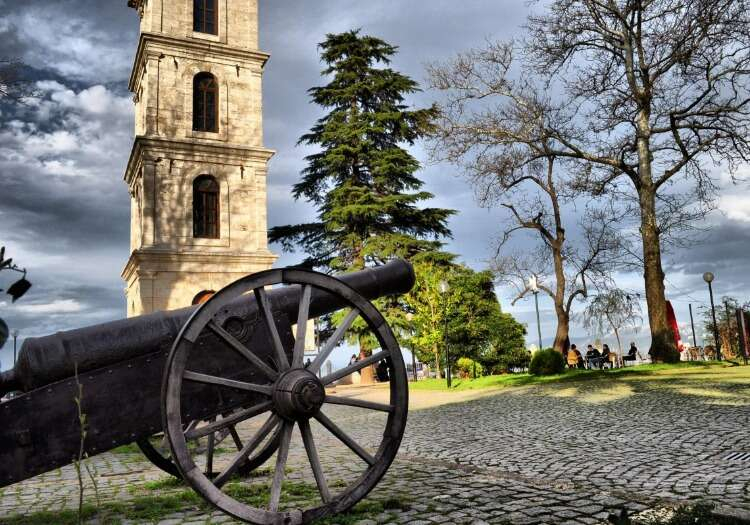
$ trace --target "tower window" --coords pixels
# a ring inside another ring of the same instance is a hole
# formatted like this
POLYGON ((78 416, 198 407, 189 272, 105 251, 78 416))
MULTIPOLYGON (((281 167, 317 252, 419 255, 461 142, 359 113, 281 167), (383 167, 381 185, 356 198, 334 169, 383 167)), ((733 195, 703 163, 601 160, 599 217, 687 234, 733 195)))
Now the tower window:
POLYGON ((194 0, 194 31, 204 33, 217 35, 218 26, 218 13, 217 4, 218 0, 194 0))
POLYGON ((220 238, 219 217, 219 199, 220 193, 218 181, 214 177, 207 175, 203 175, 195 179, 193 186, 193 212, 194 238, 209 238, 216 239, 220 238))
POLYGON ((218 85, 214 76, 209 73, 200 73, 194 77, 193 126, 194 131, 211 132, 218 132, 218 85))

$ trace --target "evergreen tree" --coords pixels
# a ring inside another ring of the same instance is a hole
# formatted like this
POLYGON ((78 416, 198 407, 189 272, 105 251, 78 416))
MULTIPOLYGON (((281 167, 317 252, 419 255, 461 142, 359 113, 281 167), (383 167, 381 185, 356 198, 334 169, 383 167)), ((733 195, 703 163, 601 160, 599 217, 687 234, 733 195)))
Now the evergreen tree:
POLYGON ((330 34, 320 46, 322 60, 327 66, 322 74, 332 78, 326 86, 312 88, 309 93, 316 104, 329 110, 299 142, 303 144, 319 146, 321 151, 306 158, 308 164, 293 192, 295 200, 304 199, 316 206, 318 214, 314 223, 275 227, 270 232, 270 241, 281 243, 285 250, 293 251, 301 247, 307 254, 303 266, 335 272, 355 271, 368 266, 382 264, 393 257, 448 263, 453 256, 442 252, 440 238, 451 236, 446 222, 455 211, 435 208, 420 208, 419 203, 434 196, 422 190, 423 182, 415 176, 421 165, 403 146, 412 145, 431 130, 431 121, 438 115, 435 108, 411 110, 404 104, 405 96, 419 91, 417 82, 387 67, 397 48, 379 39, 351 31, 340 34, 330 34))

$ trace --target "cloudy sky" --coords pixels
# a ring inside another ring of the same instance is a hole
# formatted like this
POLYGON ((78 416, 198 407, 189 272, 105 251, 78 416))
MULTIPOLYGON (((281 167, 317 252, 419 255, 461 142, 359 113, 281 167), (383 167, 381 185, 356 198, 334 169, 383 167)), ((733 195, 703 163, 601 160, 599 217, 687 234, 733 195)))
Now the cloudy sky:
MULTIPOLYGON (((133 105, 126 87, 138 39, 138 18, 125 0, 1 0, 0 39, 2 57, 20 58, 32 67, 41 97, 19 107, 0 106, 0 241, 16 261, 28 268, 34 287, 24 299, 13 305, 0 295, 0 315, 24 337, 41 335, 125 316, 121 271, 128 257, 129 200, 122 177, 133 139, 133 105)), ((308 102, 307 89, 321 83, 316 45, 328 33, 358 28, 401 47, 393 66, 423 83, 426 64, 484 44, 486 40, 518 37, 528 9, 524 0, 431 0, 425 3, 402 0, 353 1, 349 0, 261 0, 261 47, 272 54, 265 77, 265 145, 278 151, 269 168, 269 214, 271 226, 309 219, 312 209, 291 202, 289 187, 297 181, 307 151, 294 145, 319 115, 319 110, 308 102)), ((705 242, 669 254, 667 290, 682 326, 689 327, 688 304, 704 309, 708 297, 700 275, 709 268, 717 274, 716 293, 750 300, 750 277, 747 260, 750 237, 750 202, 746 185, 734 186, 719 172, 721 213, 714 213, 705 224, 711 231, 705 242)), ((421 176, 436 196, 431 204, 461 211, 450 223, 455 235, 448 248, 475 268, 483 268, 505 216, 500 211, 480 209, 474 202, 472 190, 453 166, 429 163, 420 144, 413 151, 426 164, 421 176)), ((501 290, 503 306, 536 331, 532 300, 511 307, 509 291, 501 290)), ((550 301, 541 300, 545 345, 553 337, 554 319, 550 301)), ((633 274, 620 276, 620 285, 631 290, 642 290, 642 279, 633 274)), ((428 105, 437 95, 428 91, 409 100, 416 105, 428 105)), ((3 368, 10 366, 13 345, 8 343, 0 353, 3 368)), ((15 275, 0 273, 0 287, 6 287, 15 275)), ((585 343, 588 335, 576 328, 573 341, 585 343)), ((278 264, 297 262, 296 254, 285 254, 278 264)), ((645 344, 644 331, 632 337, 645 344)))

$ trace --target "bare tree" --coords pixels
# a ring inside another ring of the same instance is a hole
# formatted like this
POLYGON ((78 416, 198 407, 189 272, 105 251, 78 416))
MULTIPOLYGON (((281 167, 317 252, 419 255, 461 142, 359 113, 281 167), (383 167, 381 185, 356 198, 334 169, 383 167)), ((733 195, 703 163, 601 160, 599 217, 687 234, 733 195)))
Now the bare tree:
POLYGON ((0 100, 5 99, 9 99, 16 102, 20 102, 29 97, 37 96, 37 92, 34 88, 33 83, 24 72, 24 65, 21 61, 14 59, 0 58, 0 100))
MULTIPOLYGON (((480 68, 465 68, 462 81, 476 102, 498 97, 516 103, 509 92, 521 93, 532 77, 557 95, 555 104, 545 101, 550 110, 538 133, 552 145, 549 154, 577 162, 580 186, 596 194, 627 188, 637 207, 653 358, 658 361, 679 359, 668 323, 662 257, 665 236, 679 232, 713 207, 716 191, 712 169, 722 165, 734 176, 740 163, 750 161, 750 0, 551 0, 541 15, 528 17, 528 37, 520 46, 523 66, 516 81, 509 81, 509 58, 485 61, 480 68)), ((489 148, 500 135, 507 150, 528 143, 524 134, 487 110, 465 113, 466 105, 448 106, 441 127, 459 134, 452 142, 459 150, 474 137, 481 139, 476 145, 489 148), (476 130, 477 123, 485 126, 483 131, 476 130)), ((492 56, 512 55, 510 46, 490 45, 487 51, 492 56)), ((466 54, 456 62, 460 65, 466 61, 466 54)))
POLYGON ((637 329, 642 321, 640 303, 634 296, 620 289, 614 288, 594 296, 580 316, 583 326, 590 331, 603 335, 611 329, 617 340, 619 353, 622 357, 623 349, 620 334, 621 330, 629 325, 637 329))
POLYGON ((499 251, 491 263, 491 268, 500 282, 516 289, 517 295, 513 301, 514 304, 532 291, 527 282, 530 275, 536 279, 539 291, 549 296, 553 301, 557 322, 556 332, 553 347, 560 352, 567 347, 573 308, 576 302, 585 300, 591 292, 611 285, 611 275, 622 253, 621 241, 613 225, 616 220, 601 210, 590 209, 586 216, 589 223, 579 225, 583 237, 574 243, 566 239, 566 229, 561 226, 548 229, 540 216, 524 219, 519 215, 515 215, 518 227, 510 226, 504 233, 504 239, 511 230, 521 228, 538 231, 538 242, 536 248, 522 253, 516 252, 509 255, 501 255, 499 251))
POLYGON ((581 191, 573 185, 574 179, 564 166, 571 161, 554 155, 555 143, 546 135, 545 127, 558 113, 541 94, 538 87, 529 81, 510 82, 507 73, 512 63, 512 48, 506 44, 492 44, 485 50, 468 52, 449 64, 430 66, 431 87, 447 92, 433 150, 434 156, 462 165, 470 177, 480 205, 487 207, 498 205, 508 210, 509 221, 504 226, 491 267, 501 283, 515 287, 518 292, 515 303, 530 291, 525 282, 531 275, 536 277, 541 291, 550 296, 554 304, 557 321, 554 348, 561 353, 568 343, 571 312, 575 302, 588 296, 590 288, 606 285, 612 270, 620 261, 623 245, 622 238, 612 225, 618 220, 611 207, 587 208, 585 219, 575 234, 566 227, 563 208, 574 204, 581 191), (537 247, 524 253, 506 254, 508 241, 525 232, 534 236, 537 247), (483 101, 492 96, 502 97, 506 103, 490 108, 482 105, 483 101))

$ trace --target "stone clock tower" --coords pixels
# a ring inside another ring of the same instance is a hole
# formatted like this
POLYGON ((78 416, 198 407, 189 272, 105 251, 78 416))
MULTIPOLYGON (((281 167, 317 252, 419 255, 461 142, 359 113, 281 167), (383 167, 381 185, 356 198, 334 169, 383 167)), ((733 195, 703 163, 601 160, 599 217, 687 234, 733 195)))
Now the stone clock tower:
POLYGON ((270 268, 276 258, 267 248, 266 180, 267 164, 274 153, 263 147, 262 108, 262 73, 269 55, 258 51, 258 0, 128 0, 128 5, 137 10, 141 20, 141 35, 129 86, 136 104, 135 140, 125 176, 131 197, 131 256, 123 272, 129 316, 184 307, 200 300, 246 274, 270 268))

